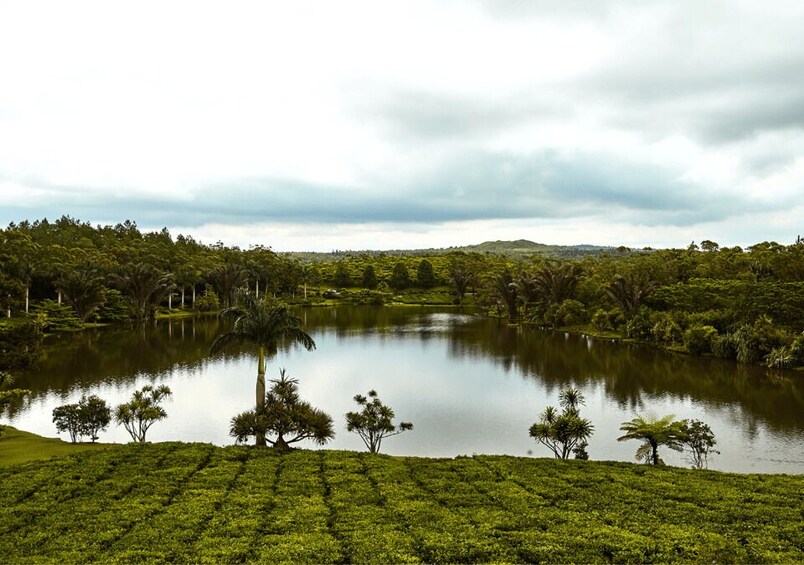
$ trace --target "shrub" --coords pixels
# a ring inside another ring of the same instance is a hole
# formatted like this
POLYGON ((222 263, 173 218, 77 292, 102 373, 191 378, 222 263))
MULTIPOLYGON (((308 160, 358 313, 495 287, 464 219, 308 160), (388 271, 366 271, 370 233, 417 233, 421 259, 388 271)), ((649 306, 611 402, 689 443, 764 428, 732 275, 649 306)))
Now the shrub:
POLYGON ((652 323, 649 309, 642 307, 626 325, 626 336, 633 339, 648 340, 651 338, 652 323))
POLYGON ((203 293, 197 297, 194 304, 195 309, 203 311, 216 311, 220 309, 220 301, 214 289, 209 285, 205 285, 203 293))
POLYGON ((700 355, 711 352, 711 344, 714 337, 718 335, 716 329, 711 326, 706 325, 702 326, 694 326, 687 329, 684 333, 684 346, 687 351, 694 355, 700 355))
POLYGON ((654 340, 660 343, 671 344, 681 341, 682 337, 682 331, 680 326, 670 314, 666 312, 657 312, 651 319, 655 321, 651 330, 651 334, 654 340))

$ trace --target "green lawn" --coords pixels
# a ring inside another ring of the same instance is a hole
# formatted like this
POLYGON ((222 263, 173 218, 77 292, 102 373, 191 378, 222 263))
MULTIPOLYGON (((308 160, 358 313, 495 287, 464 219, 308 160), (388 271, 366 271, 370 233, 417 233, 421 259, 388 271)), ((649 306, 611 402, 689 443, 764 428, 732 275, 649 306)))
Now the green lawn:
POLYGON ((314 562, 353 563, 426 562, 804 562, 804 476, 743 475, 619 463, 568 461, 492 456, 450 459, 409 458, 336 451, 297 451, 286 455, 249 447, 216 447, 206 444, 165 443, 84 449, 63 457, 0 469, 0 553, 8 563, 162 562, 166 563, 314 562))
POLYGON ((86 450, 96 450, 102 448, 104 444, 81 443, 77 444, 72 444, 56 438, 47 438, 14 428, 4 424, 5 432, 0 439, 0 468, 36 460, 44 460, 56 456, 64 456, 86 450))

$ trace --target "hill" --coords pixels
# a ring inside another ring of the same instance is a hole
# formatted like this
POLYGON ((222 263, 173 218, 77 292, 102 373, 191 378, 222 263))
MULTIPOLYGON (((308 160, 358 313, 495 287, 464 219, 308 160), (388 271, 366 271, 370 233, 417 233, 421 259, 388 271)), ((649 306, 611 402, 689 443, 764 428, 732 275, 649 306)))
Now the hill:
POLYGON ((576 259, 591 255, 595 255, 616 250, 617 248, 584 244, 568 246, 543 244, 522 239, 513 241, 488 241, 480 244, 454 247, 405 250, 334 250, 330 252, 287 252, 282 254, 305 261, 318 262, 324 262, 337 261, 352 256, 360 255, 373 256, 385 255, 396 256, 434 256, 457 252, 489 254, 502 256, 514 259, 526 259, 532 256, 541 256, 560 259, 576 259))
POLYGON ((418 562, 803 562, 804 538, 801 510, 804 506, 804 476, 741 475, 619 463, 480 456, 445 459, 412 458, 337 451, 298 451, 283 455, 267 449, 166 443, 119 445, 79 452, 69 456, 0 469, 0 554, 10 563, 43 562, 298 562, 357 563, 418 562))

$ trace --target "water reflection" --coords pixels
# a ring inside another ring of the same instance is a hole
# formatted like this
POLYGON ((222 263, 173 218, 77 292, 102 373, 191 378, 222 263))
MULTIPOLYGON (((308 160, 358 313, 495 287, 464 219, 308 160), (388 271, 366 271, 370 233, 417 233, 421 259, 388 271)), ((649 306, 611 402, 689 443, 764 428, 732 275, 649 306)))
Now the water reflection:
MULTIPOLYGON (((597 458, 631 459, 633 447, 612 443, 619 422, 646 411, 675 412, 678 417, 715 418, 722 452, 728 442, 733 461, 721 469, 804 471, 800 460, 769 464, 773 454, 800 453, 804 445, 804 378, 797 372, 773 372, 729 362, 671 354, 643 347, 574 335, 514 327, 465 312, 432 308, 339 307, 305 309, 298 311, 320 348, 313 354, 283 349, 274 363, 288 363, 292 375, 303 375, 301 395, 305 396, 305 383, 332 406, 333 416, 345 412, 352 395, 373 388, 398 392, 395 408, 408 406, 426 425, 415 422, 422 436, 409 444, 399 443, 413 455, 453 455, 463 452, 504 452, 523 455, 528 448, 538 452, 525 432, 545 404, 554 403, 559 389, 570 384, 581 387, 589 400, 587 412, 600 431, 590 447, 598 449, 597 458), (423 440, 428 420, 443 446, 423 440), (467 421, 478 422, 478 429, 469 436, 467 421), (754 457, 755 463, 741 467, 741 457, 754 457)), ((227 443, 226 422, 251 397, 256 363, 249 348, 209 355, 209 345, 228 326, 226 321, 211 316, 109 328, 53 337, 38 367, 18 380, 18 386, 33 390, 32 397, 12 406, 6 416, 45 429, 31 431, 54 436, 48 415, 53 406, 101 390, 128 394, 145 379, 187 384, 188 405, 178 411, 193 419, 193 409, 207 402, 216 415, 209 432, 198 431, 204 426, 186 425, 193 437, 178 438, 227 443)), ((360 448, 339 437, 335 447, 360 448)))

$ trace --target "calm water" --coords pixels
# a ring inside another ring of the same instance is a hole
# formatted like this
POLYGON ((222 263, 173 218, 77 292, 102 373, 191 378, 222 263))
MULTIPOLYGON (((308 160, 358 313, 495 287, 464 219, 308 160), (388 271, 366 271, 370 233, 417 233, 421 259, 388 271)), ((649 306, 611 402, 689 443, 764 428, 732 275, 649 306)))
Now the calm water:
MULTIPOLYGON (((593 459, 632 461, 639 442, 617 442, 619 424, 639 414, 703 419, 715 431, 721 453, 712 458, 710 468, 742 472, 804 473, 804 375, 797 372, 778 373, 722 361, 669 354, 647 348, 537 330, 511 328, 502 322, 435 308, 338 307, 300 310, 306 329, 318 343, 315 352, 286 348, 269 361, 268 378, 276 378, 280 366, 299 379, 301 396, 334 416, 337 434, 329 448, 363 450, 359 437, 346 432, 343 414, 356 407, 351 398, 374 387, 384 402, 394 408, 398 420, 413 421, 415 430, 386 440, 382 451, 398 455, 445 456, 479 453, 548 457, 550 453, 527 436, 529 428, 547 404, 557 405, 558 390, 571 384, 580 388, 587 399, 582 414, 596 426, 587 451, 593 459)), ((175 397, 165 405, 170 418, 153 426, 148 435, 150 441, 181 440, 231 444, 228 427, 231 416, 254 405, 256 352, 248 348, 210 356, 208 346, 227 324, 216 319, 189 319, 129 328, 113 328, 61 336, 52 341, 37 370, 18 380, 18 386, 34 390, 32 396, 3 416, 11 425, 50 437, 57 436, 50 414, 54 406, 77 401, 84 392, 98 394, 112 405, 127 400, 132 391, 151 381, 170 385, 175 397)), ((111 427, 100 436, 104 442, 128 442, 123 427, 111 427)), ((665 449, 661 454, 667 463, 686 467, 684 456, 665 449)))

